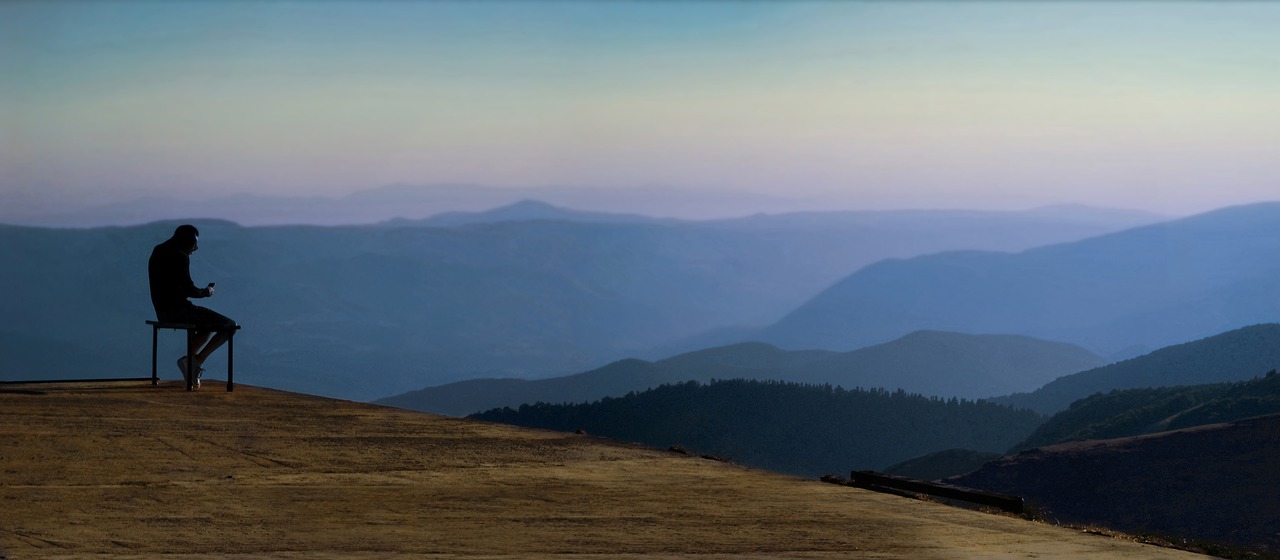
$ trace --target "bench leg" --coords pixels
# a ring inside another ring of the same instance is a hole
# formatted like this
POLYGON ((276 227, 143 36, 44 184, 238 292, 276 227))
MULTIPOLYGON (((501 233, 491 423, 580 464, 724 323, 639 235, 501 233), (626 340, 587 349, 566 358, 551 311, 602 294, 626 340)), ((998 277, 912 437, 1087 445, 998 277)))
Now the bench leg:
POLYGON ((187 391, 194 391, 194 376, 195 366, 193 362, 193 350, 195 334, 193 330, 186 330, 187 337, 186 356, 186 369, 185 376, 187 380, 187 391))
POLYGON ((158 385, 157 360, 158 327, 153 327, 153 333, 151 362, 152 386, 158 385))
POLYGON ((228 339, 228 347, 227 358, 228 362, 227 379, 226 392, 232 392, 234 387, 233 376, 234 350, 234 339, 235 331, 231 330, 228 339))

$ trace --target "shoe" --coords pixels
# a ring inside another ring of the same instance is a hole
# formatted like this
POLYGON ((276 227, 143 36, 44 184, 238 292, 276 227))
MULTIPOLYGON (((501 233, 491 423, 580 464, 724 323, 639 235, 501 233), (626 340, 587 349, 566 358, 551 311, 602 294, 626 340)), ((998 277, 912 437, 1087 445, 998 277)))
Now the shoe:
POLYGON ((197 367, 192 368, 192 378, 188 376, 187 361, 187 357, 183 356, 178 359, 177 364, 180 370, 183 374, 184 380, 190 386, 194 389, 200 388, 202 374, 205 370, 197 366, 197 367))

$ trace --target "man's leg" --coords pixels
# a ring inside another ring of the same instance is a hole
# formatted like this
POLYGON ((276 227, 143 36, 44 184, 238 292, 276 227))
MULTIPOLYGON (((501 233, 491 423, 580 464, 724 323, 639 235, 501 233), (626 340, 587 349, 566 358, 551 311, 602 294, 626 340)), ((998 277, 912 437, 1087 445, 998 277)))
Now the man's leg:
POLYGON ((202 345, 205 339, 209 341, 195 356, 195 361, 197 365, 202 365, 211 354, 227 342, 231 335, 231 331, 218 331, 210 341, 208 338, 211 333, 204 333, 200 343, 202 345))
POLYGON ((188 389, 200 388, 200 374, 204 371, 200 366, 201 362, 198 356, 198 350, 209 338, 211 333, 207 331, 192 330, 187 332, 187 347, 185 355, 178 359, 178 366, 188 384, 188 389))
POLYGON ((202 365, 212 353, 226 343, 232 334, 230 327, 234 327, 236 323, 232 320, 218 313, 206 308, 194 305, 191 310, 192 316, 192 322, 202 325, 207 325, 209 330, 201 333, 200 344, 207 340, 208 344, 201 348, 194 358, 197 365, 202 365), (213 339, 208 338, 213 333, 213 339))
POLYGON ((195 355, 199 354, 198 350, 207 342, 213 333, 208 331, 195 330, 191 342, 191 354, 195 355))

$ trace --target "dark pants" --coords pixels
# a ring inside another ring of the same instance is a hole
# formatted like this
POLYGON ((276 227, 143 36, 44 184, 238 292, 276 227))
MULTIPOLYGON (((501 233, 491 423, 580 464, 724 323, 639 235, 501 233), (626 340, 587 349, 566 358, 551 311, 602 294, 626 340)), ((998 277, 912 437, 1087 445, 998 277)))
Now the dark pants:
POLYGON ((199 329, 205 332, 224 332, 226 327, 234 327, 236 322, 210 309, 195 305, 191 305, 183 308, 164 310, 157 309, 157 320, 164 322, 195 324, 208 329, 199 329))

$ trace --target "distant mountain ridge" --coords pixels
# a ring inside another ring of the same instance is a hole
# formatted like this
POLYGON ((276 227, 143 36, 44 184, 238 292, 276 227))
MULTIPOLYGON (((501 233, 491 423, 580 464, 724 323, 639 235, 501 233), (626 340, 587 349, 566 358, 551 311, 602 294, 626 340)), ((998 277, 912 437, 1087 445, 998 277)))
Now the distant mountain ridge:
POLYGON ((1058 377, 1101 364, 1102 358, 1078 347, 1017 336, 977 335, 921 331, 888 343, 844 353, 817 350, 786 351, 761 343, 747 343, 697 351, 654 362, 629 359, 576 375, 540 380, 498 379, 467 380, 377 400, 381 404, 453 415, 462 415, 492 408, 538 403, 577 403, 678 382, 723 379, 770 380, 864 388, 900 389, 929 396, 979 398, 1008 392, 1010 387, 1036 387, 1058 377))
POLYGON ((376 400, 378 404, 458 416, 463 416, 494 408, 511 407, 539 402, 554 403, 580 403, 668 384, 694 380, 708 383, 713 378, 757 379, 772 366, 783 366, 807 362, 833 354, 825 351, 787 352, 761 343, 745 343, 739 345, 693 352, 656 362, 634 359, 624 359, 593 370, 567 376, 536 380, 489 378, 467 380, 413 391, 376 400), (760 360, 759 366, 749 363, 751 358, 760 360))
POLYGON ((1157 348, 1260 322, 1276 321, 1280 312, 1280 203, 1263 203, 1227 209, 1082 240, 1011 253, 972 251, 949 252, 904 259, 889 259, 864 268, 842 280, 753 337, 785 348, 853 349, 890 340, 916 330, 929 329, 974 333, 989 332, 1012 333, 1078 344, 1104 355, 1134 346, 1157 348))
POLYGON ((383 223, 382 225, 398 227, 453 227, 477 224, 539 220, 609 223, 676 223, 680 220, 655 218, 634 214, 627 214, 579 211, 560 207, 534 200, 523 200, 513 204, 480 212, 448 212, 417 220, 398 218, 383 223))
MULTIPOLYGON (((142 196, 126 200, 107 200, 97 193, 69 193, 43 190, 0 192, 0 223, 38 227, 82 227, 129 226, 187 216, 231 221, 247 226, 292 225, 350 226, 376 224, 398 219, 414 221, 454 212, 470 213, 535 200, 559 207, 594 213, 619 213, 689 220, 725 219, 768 212, 782 214, 832 210, 832 202, 799 197, 691 188, 662 187, 602 188, 561 186, 511 187, 456 183, 420 185, 394 184, 358 190, 344 195, 320 196, 288 196, 247 193, 226 194, 227 188, 210 189, 219 195, 202 198, 182 198, 158 195, 142 196), (192 216, 192 208, 200 208, 196 216, 192 216)), ((1116 229, 1160 221, 1168 218, 1147 212, 1080 207, 1060 207, 1032 210, 1042 223, 1087 222, 1116 229)))
POLYGON ((1236 329, 1191 342, 1163 348, 1146 355, 1061 377, 1032 392, 999 397, 991 400, 1013 406, 1030 408, 1045 414, 1052 414, 1064 409, 1073 402, 1096 393, 1103 393, 1118 389, 1149 387, 1165 387, 1248 380, 1280 367, 1280 324, 1270 323, 1236 329))
POLYGON ((196 217, 233 221, 248 226, 301 225, 341 226, 374 224, 398 218, 417 220, 448 212, 478 212, 527 200, 541 200, 555 205, 599 212, 625 211, 658 216, 671 216, 670 211, 687 211, 692 215, 676 214, 689 219, 746 215, 769 207, 784 211, 813 210, 819 204, 786 197, 720 191, 653 187, 598 189, 579 187, 506 187, 448 183, 427 185, 389 185, 356 191, 345 195, 298 197, 241 193, 197 199, 149 196, 119 201, 95 201, 87 197, 45 195, 34 193, 25 195, 0 193, 0 222, 37 227, 82 227, 129 226, 191 215, 193 207, 200 209, 196 217))

